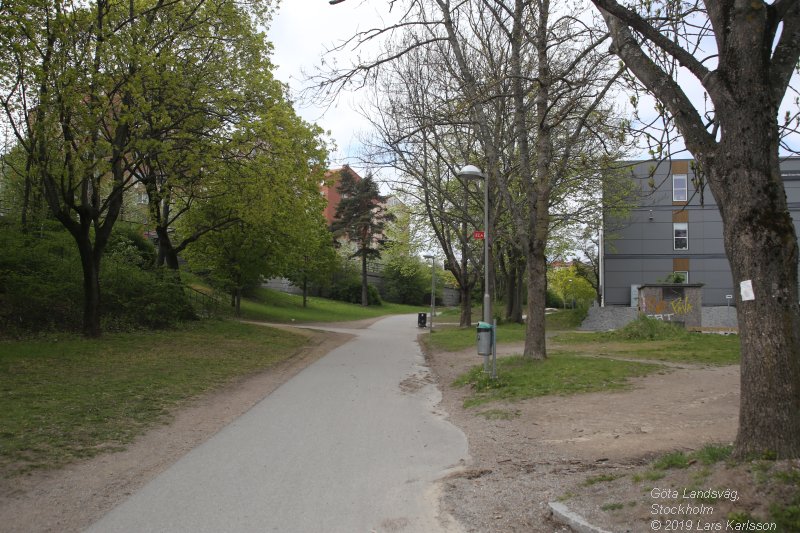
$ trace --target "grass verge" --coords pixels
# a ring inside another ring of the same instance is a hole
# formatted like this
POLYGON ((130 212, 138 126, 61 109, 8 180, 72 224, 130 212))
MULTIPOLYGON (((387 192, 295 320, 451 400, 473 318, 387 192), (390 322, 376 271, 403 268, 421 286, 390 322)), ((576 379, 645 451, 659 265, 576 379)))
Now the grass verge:
POLYGON ((385 302, 379 306, 364 307, 359 305, 313 297, 308 298, 307 307, 302 306, 302 296, 283 293, 264 288, 258 288, 250 298, 243 300, 241 306, 242 318, 253 320, 277 322, 281 323, 298 322, 317 322, 348 321, 372 318, 394 314, 404 314, 424 312, 426 308, 389 303, 385 302))
MULTIPOLYGON (((428 347, 438 350, 453 352, 476 346, 476 339, 477 323, 474 327, 467 328, 451 327, 447 326, 439 327, 434 327, 432 334, 426 333, 421 340, 426 343, 428 347)), ((525 325, 513 323, 511 324, 502 324, 497 327, 497 343, 503 343, 522 342, 525 338, 525 325)))
MULTIPOLYGON (((705 530, 726 530, 745 531, 760 530, 783 531, 800 531, 800 464, 796 461, 778 461, 767 459, 757 459, 749 461, 735 461, 731 459, 732 446, 709 444, 693 452, 674 451, 656 458, 647 470, 633 475, 629 480, 635 484, 628 493, 644 495, 639 508, 652 509, 654 501, 666 500, 667 507, 674 505, 675 500, 695 506, 704 506, 708 512, 703 517, 706 523, 721 525, 715 529, 708 526, 705 530), (652 481, 657 481, 657 486, 653 487, 652 481)), ((650 512, 641 513, 643 524, 651 519, 650 512)), ((697 523, 697 516, 687 515, 678 519, 693 519, 697 523)))
POLYGON ((727 365, 738 364, 740 360, 740 349, 738 336, 732 335, 728 336, 687 332, 681 336, 673 338, 661 338, 654 340, 626 339, 611 331, 610 333, 562 333, 552 339, 552 347, 559 350, 598 356, 624 358, 711 365, 727 365))
POLYGON ((0 476, 9 477, 34 468, 52 468, 105 451, 119 449, 150 427, 165 420, 173 408, 190 398, 231 381, 236 377, 254 373, 292 356, 306 342, 305 337, 285 331, 227 321, 206 321, 186 325, 177 330, 140 333, 112 334, 92 340, 70 335, 59 335, 44 339, 0 343, 0 476))
POLYGON ((474 367, 455 381, 453 385, 461 387, 468 385, 472 388, 472 393, 464 402, 464 407, 472 407, 494 401, 513 401, 554 394, 570 394, 600 391, 621 390, 629 387, 628 378, 641 376, 663 369, 660 365, 645 363, 635 363, 602 359, 594 359, 564 354, 555 354, 542 361, 531 361, 518 356, 500 358, 497 362, 497 379, 493 379, 483 372, 482 365, 474 367))
MULTIPOLYGON (((443 327, 435 328, 432 336, 426 335, 424 340, 432 349, 448 351, 460 351, 476 344, 476 335, 477 321, 474 326, 469 328, 449 327, 443 327)), ((585 316, 585 310, 577 309, 568 309, 548 313, 545 318, 547 331, 561 331, 573 329, 579 325, 585 316)), ((497 325, 497 343, 504 343, 525 342, 525 324, 507 323, 497 325)))
POLYGON ((631 474, 627 471, 612 471, 589 477, 558 499, 567 502, 576 512, 590 515, 595 508, 603 512, 593 516, 596 525, 607 530, 647 531, 652 529, 695 531, 768 531, 790 532, 800 531, 800 461, 758 459, 747 461, 731 460, 731 445, 710 444, 692 452, 675 451, 656 458, 647 468, 631 474), (623 507, 618 502, 628 502, 623 507))

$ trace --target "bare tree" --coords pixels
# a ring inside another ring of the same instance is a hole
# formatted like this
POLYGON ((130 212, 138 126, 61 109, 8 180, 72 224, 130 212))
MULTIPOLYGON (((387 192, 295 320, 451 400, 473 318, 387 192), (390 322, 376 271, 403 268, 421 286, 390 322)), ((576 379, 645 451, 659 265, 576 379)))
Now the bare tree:
MULTIPOLYGON (((486 0, 481 2, 485 11, 497 25, 510 49, 508 69, 504 74, 511 82, 509 97, 512 103, 514 134, 512 177, 519 181, 504 179, 500 163, 509 153, 493 143, 487 101, 488 90, 468 57, 464 39, 458 34, 460 10, 447 0, 437 0, 465 91, 472 103, 471 111, 482 134, 490 180, 495 183, 512 215, 519 245, 524 252, 527 266, 528 308, 527 329, 524 356, 533 359, 546 358, 544 315, 546 299, 546 249, 551 223, 551 202, 559 196, 554 193, 564 187, 569 188, 568 180, 596 175, 598 164, 588 148, 601 149, 601 161, 617 155, 614 144, 615 136, 606 136, 614 127, 614 117, 603 103, 618 74, 609 66, 608 57, 599 49, 605 35, 569 16, 552 17, 549 0, 503 2, 486 0)), ((484 45, 489 46, 494 40, 487 40, 484 45)))
MULTIPOLYGON (((588 186, 586 181, 600 175, 598 169, 609 159, 618 156, 619 124, 604 101, 620 72, 610 66, 609 57, 600 47, 606 33, 566 15, 551 18, 550 2, 543 0, 488 1, 415 0, 408 2, 404 18, 395 26, 353 37, 361 44, 393 31, 403 31, 404 39, 383 49, 374 61, 318 79, 327 88, 336 88, 359 77, 365 83, 388 63, 422 48, 433 52, 419 58, 429 68, 414 74, 424 80, 426 90, 443 74, 449 75, 450 93, 435 103, 449 111, 445 121, 473 134, 476 142, 459 162, 479 162, 488 172, 487 185, 491 191, 490 235, 496 235, 500 210, 513 229, 506 240, 524 259, 527 267, 528 315, 525 355, 530 358, 546 358, 544 330, 546 248, 551 225, 569 217, 550 218, 553 202, 563 202, 569 191, 588 186)), ((506 257, 497 254, 496 237, 490 244, 494 257, 506 257)), ((431 120, 430 107, 416 115, 431 120)), ((560 204, 558 211, 564 216, 568 208, 560 204)), ((519 264, 511 274, 518 281, 519 264)), ((459 135, 459 128, 452 127, 452 134, 459 135)), ((492 262, 486 267, 494 271, 492 262)))
POLYGON ((427 228, 446 256, 445 266, 453 275, 459 287, 461 299, 460 326, 471 326, 471 294, 478 280, 482 257, 480 243, 471 238, 471 229, 481 226, 483 194, 475 187, 454 176, 453 163, 470 159, 478 144, 471 124, 464 118, 462 96, 454 80, 442 66, 447 59, 438 50, 418 48, 409 52, 386 67, 376 79, 373 88, 373 102, 363 113, 372 123, 376 135, 369 140, 367 158, 384 166, 390 166, 398 171, 398 181, 393 184, 395 191, 403 195, 416 210, 415 217, 420 224, 427 228))

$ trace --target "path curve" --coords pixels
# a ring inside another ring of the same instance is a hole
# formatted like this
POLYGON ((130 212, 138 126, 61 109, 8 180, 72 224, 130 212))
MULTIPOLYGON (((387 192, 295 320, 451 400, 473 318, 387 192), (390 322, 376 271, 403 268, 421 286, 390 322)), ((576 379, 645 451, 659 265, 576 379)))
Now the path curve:
POLYGON ((88 529, 92 532, 140 531, 199 532, 237 531, 323 532, 413 532, 458 531, 458 526, 438 513, 437 480, 461 465, 467 457, 467 438, 436 409, 441 397, 430 376, 417 342, 416 317, 396 316, 377 321, 366 329, 324 328, 351 334, 354 338, 315 362, 223 430, 185 456, 88 529))

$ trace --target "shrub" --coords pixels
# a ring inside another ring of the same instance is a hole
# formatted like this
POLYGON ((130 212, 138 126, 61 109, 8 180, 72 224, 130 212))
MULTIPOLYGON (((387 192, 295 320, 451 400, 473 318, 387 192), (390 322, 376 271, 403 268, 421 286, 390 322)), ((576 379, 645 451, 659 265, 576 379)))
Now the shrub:
POLYGON ((417 258, 401 257, 390 260, 383 269, 384 282, 384 294, 387 300, 391 302, 410 305, 423 305, 431 287, 430 274, 423 270, 423 266, 417 258))
POLYGON ((103 267, 101 279, 101 317, 104 329, 124 331, 134 328, 163 328, 173 326, 179 321, 193 318, 194 314, 191 306, 184 293, 184 288, 177 273, 164 269, 145 270, 128 263, 122 263, 110 257, 103 267))
MULTIPOLYGON (((334 285, 331 290, 331 298, 336 300, 358 304, 362 304, 362 285, 360 280, 356 279, 347 279, 334 285)), ((382 303, 379 293, 375 286, 370 284, 368 287, 368 305, 381 305, 382 303)))
POLYGON ((655 340, 674 339, 684 337, 691 335, 681 325, 651 318, 642 315, 628 324, 623 328, 613 333, 613 335, 624 339, 633 340, 655 340))
POLYGON ((11 333, 19 331, 74 330, 81 327, 83 298, 81 267, 71 236, 65 232, 46 231, 44 226, 36 233, 22 234, 15 226, 5 225, 0 228, 0 248, 3 252, 0 256, 0 323, 11 333))
MULTIPOLYGON (((43 225, 38 232, 24 234, 15 226, 7 224, 0 227, 0 300, 0 328, 10 335, 47 331, 78 331, 82 328, 84 294, 81 264, 73 238, 61 228, 43 225)), ((101 320, 105 329, 122 330, 141 328, 165 327, 192 316, 192 311, 184 295, 182 284, 175 274, 149 268, 153 264, 154 253, 152 245, 141 236, 129 230, 114 234, 101 264, 101 320)))

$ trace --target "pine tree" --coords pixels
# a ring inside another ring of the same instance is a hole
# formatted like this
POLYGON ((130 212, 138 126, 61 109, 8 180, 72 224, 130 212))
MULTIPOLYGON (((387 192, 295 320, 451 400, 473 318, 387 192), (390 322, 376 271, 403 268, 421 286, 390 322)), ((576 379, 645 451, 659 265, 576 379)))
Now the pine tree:
POLYGON ((362 295, 362 306, 369 305, 368 294, 367 269, 368 259, 379 259, 387 241, 384 235, 385 224, 395 218, 388 212, 385 204, 387 197, 380 194, 378 185, 371 174, 362 179, 346 165, 340 172, 340 181, 337 188, 341 196, 331 228, 337 241, 344 238, 354 244, 356 248, 350 258, 361 257, 362 295))

